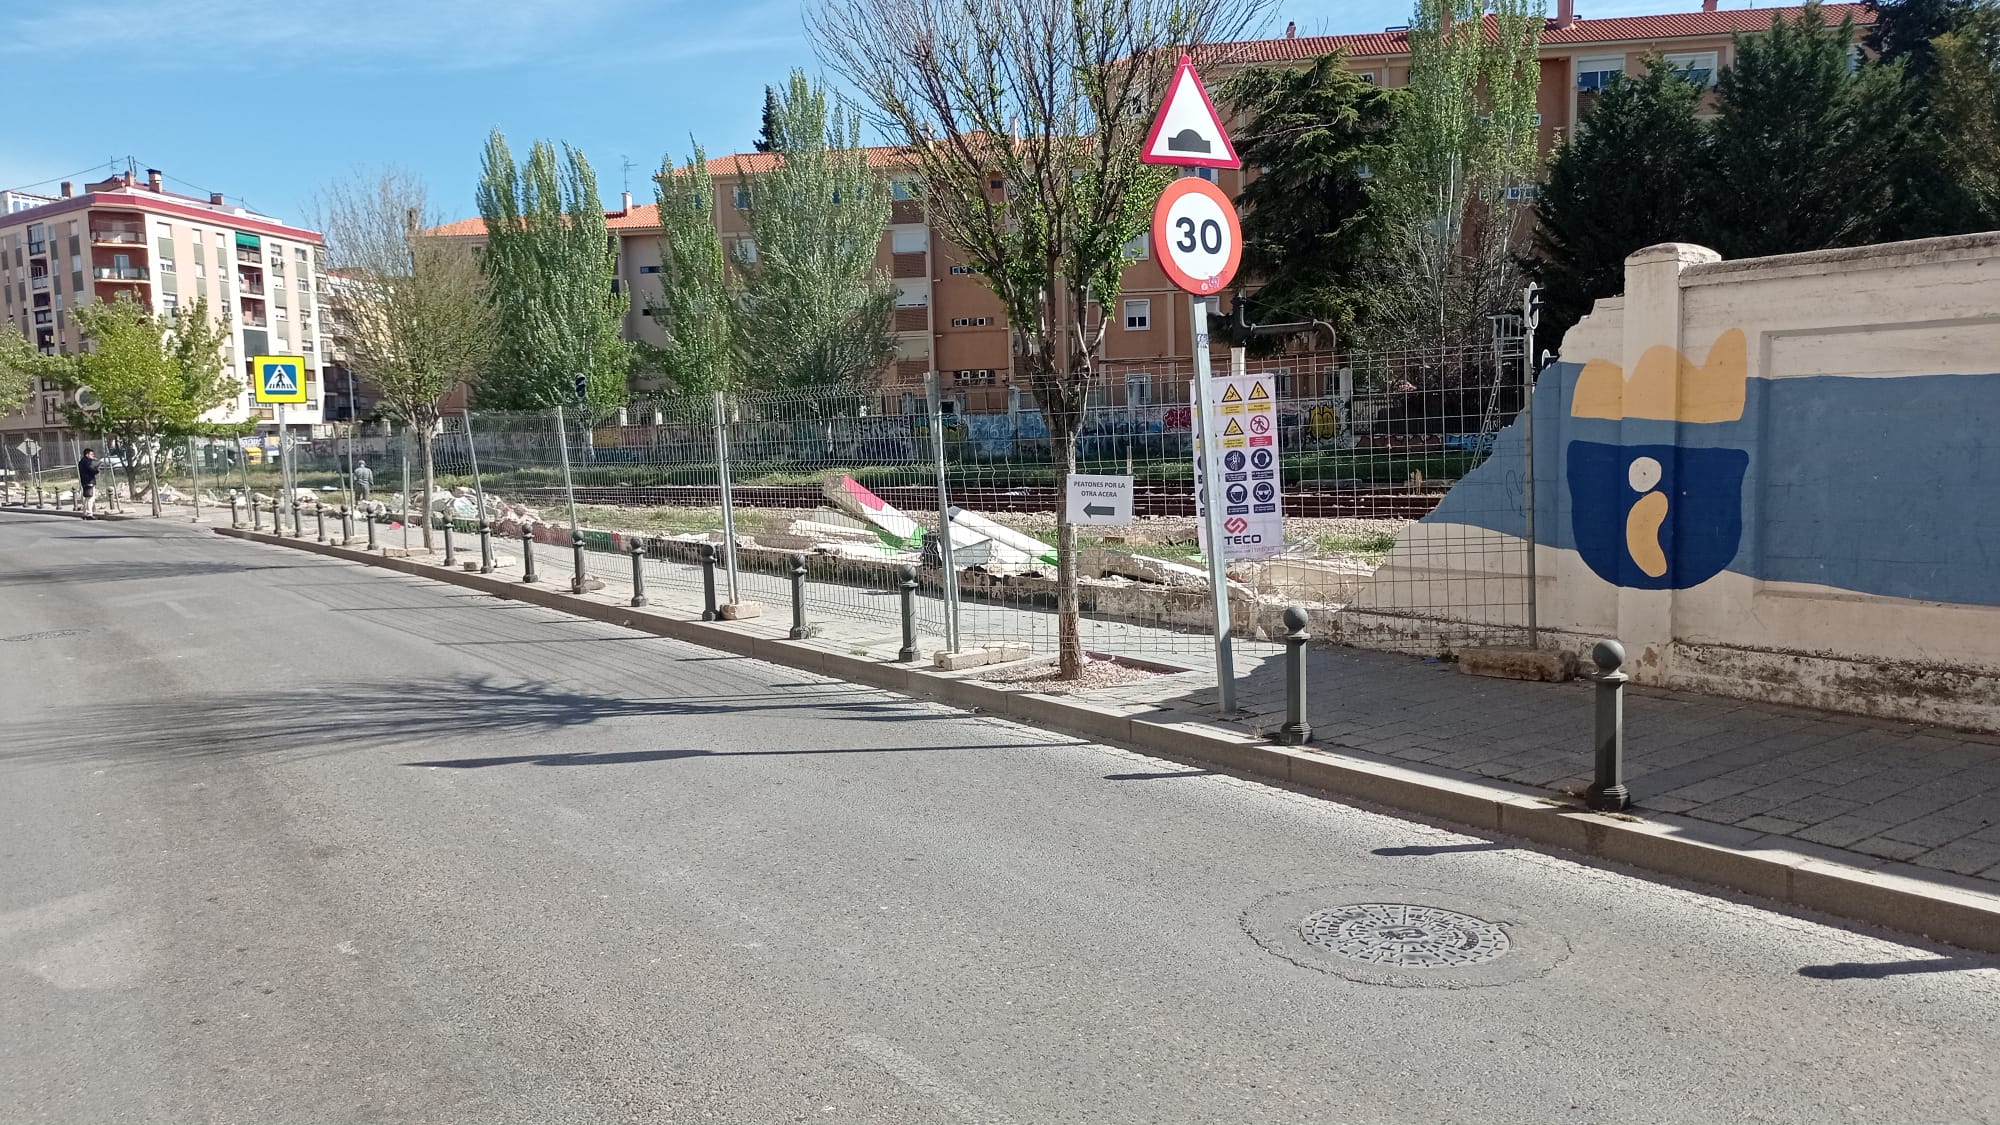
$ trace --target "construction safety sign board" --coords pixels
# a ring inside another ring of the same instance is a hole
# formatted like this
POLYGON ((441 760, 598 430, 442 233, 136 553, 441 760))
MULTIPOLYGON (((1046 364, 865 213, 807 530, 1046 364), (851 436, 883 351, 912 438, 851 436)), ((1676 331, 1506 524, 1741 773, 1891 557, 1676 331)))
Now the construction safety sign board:
POLYGON ((1097 475, 1089 476, 1073 473, 1068 476, 1066 492, 1068 518, 1071 523, 1089 525, 1124 526, 1133 523, 1133 477, 1129 475, 1097 475))
POLYGON ((303 403, 307 401, 304 357, 297 355, 257 355, 252 360, 252 387, 256 403, 303 403))
MULTIPOLYGON (((1204 421, 1203 432, 1217 434, 1222 445, 1220 495, 1223 505, 1223 530, 1226 559, 1256 559, 1273 557, 1284 550, 1282 483, 1278 426, 1273 375, 1257 375, 1212 379, 1217 399, 1213 417, 1204 421)), ((1204 480, 1201 439, 1196 440, 1194 458, 1198 531, 1204 554, 1208 551, 1205 512, 1210 492, 1204 480)))
POLYGON ((1141 160, 1146 163, 1189 167, 1240 168, 1241 164, 1219 116, 1188 56, 1182 56, 1168 87, 1168 93, 1154 121, 1142 151, 1141 160))

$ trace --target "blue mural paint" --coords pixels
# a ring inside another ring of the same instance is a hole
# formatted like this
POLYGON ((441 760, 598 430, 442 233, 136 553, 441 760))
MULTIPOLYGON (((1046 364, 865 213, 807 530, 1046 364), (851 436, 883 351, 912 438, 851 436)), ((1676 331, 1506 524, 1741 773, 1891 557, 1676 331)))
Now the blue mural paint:
MULTIPOLYGON (((1748 380, 1745 412, 1739 421, 1715 423, 1571 418, 1569 407, 1580 365, 1563 362, 1545 371, 1536 387, 1538 529, 1545 545, 1583 552, 1576 530, 1577 491, 1568 471, 1570 444, 1748 451, 1741 489, 1742 543, 1722 569, 1762 580, 1809 583, 1883 596, 1962 604, 2000 606, 2000 374, 1941 374, 1886 378, 1823 376, 1748 380)), ((1525 469, 1524 429, 1517 418, 1497 436, 1493 455, 1459 482, 1426 521, 1465 524, 1519 537, 1525 534, 1521 484, 1525 469)), ((1625 517, 1635 496, 1623 471, 1614 471, 1605 484, 1627 490, 1610 520, 1585 521, 1622 545, 1625 517)), ((1670 572, 1681 589, 1697 571, 1683 544, 1670 572)), ((1670 497, 1669 527, 1677 537, 1689 530, 1670 497)))
POLYGON ((1638 589, 1683 589, 1705 582, 1728 567, 1737 554, 1742 534, 1742 491, 1750 456, 1745 450, 1661 445, 1626 446, 1574 440, 1568 444, 1566 468, 1574 546, 1593 572, 1613 584, 1638 589), (1648 574, 1628 548, 1628 520, 1638 500, 1655 492, 1667 498, 1665 518, 1657 534, 1666 569, 1659 575, 1648 574), (1633 464, 1643 459, 1659 468, 1658 481, 1642 492, 1631 484, 1633 464))

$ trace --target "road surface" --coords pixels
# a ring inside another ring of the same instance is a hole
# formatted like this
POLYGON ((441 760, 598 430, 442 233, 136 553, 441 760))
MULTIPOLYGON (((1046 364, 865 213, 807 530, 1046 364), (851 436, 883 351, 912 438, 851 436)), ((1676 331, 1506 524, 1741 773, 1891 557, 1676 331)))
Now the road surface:
POLYGON ((81 1123, 1058 1122, 1988 1122, 2000 1120, 2000 971, 1993 960, 1854 932, 1540 853, 409 578, 172 525, 0 515, 0 1121, 81 1123), (1305 944, 1300 924, 1320 911, 1361 903, 1412 904, 1467 914, 1464 964, 1402 970, 1305 944))

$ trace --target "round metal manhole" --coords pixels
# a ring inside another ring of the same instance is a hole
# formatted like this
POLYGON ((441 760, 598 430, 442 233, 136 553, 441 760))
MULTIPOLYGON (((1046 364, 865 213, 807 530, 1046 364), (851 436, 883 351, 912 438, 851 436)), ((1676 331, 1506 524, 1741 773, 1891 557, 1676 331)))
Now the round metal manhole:
POLYGON ((1447 968, 1483 964, 1507 954, 1512 944, 1505 930, 1499 925, 1474 916, 1440 908, 1403 903, 1359 903, 1319 910, 1306 917, 1299 927, 1300 935, 1308 944, 1342 957, 1375 965, 1416 968, 1447 968))

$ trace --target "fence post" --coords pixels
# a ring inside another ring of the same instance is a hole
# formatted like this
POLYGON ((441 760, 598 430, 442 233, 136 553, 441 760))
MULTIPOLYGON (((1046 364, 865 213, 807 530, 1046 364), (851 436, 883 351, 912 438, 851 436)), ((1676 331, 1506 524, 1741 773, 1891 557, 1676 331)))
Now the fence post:
POLYGON ((476 502, 478 506, 478 532, 480 548, 480 574, 490 574, 495 570, 490 538, 490 522, 476 450, 476 436, 471 425, 470 412, 462 410, 470 464, 474 478, 476 502))
POLYGON ((727 426, 727 401, 724 391, 716 390, 713 396, 716 453, 718 464, 722 527, 724 542, 723 550, 730 605, 740 604, 740 588, 733 515, 733 495, 727 426))
POLYGON ((1311 738, 1311 726, 1309 721, 1306 646, 1310 639, 1307 612, 1300 606, 1291 606, 1284 611, 1283 620, 1287 630, 1285 636, 1286 720, 1279 731, 1278 741, 1285 745, 1302 745, 1311 738))
POLYGON ((930 417, 940 523, 940 556, 944 572, 943 585, 947 650, 956 654, 961 648, 958 583, 953 552, 946 474, 946 465, 940 377, 936 371, 926 373, 926 396, 930 417))
POLYGON ((1624 751, 1623 732, 1623 689, 1629 677, 1620 670, 1625 658, 1623 647, 1616 640, 1605 640, 1594 646, 1592 657, 1598 669, 1595 679, 1595 780, 1586 793, 1589 807, 1601 811, 1618 811, 1630 804, 1629 793, 1623 778, 1624 751))
POLYGON ((538 581, 538 575, 534 564, 533 551, 534 534, 532 526, 524 524, 521 533, 524 564, 523 583, 534 583, 538 581))
POLYGON ((715 569, 717 558, 717 550, 714 544, 704 543, 699 546, 703 576, 704 607, 701 620, 712 621, 719 619, 716 597, 715 569))
POLYGON ((805 579, 807 573, 804 554, 794 553, 790 557, 792 624, 787 637, 792 640, 801 640, 807 637, 807 627, 805 617, 805 579))
POLYGON ((916 616, 916 595, 918 590, 917 571, 914 566, 904 565, 900 570, 901 580, 899 586, 902 644, 897 657, 897 662, 912 662, 918 659, 916 616))
POLYGON ((645 548, 643 542, 635 540, 630 547, 633 593, 630 603, 632 607, 642 607, 647 605, 644 582, 643 561, 645 548))
POLYGON ((324 504, 315 504, 316 522, 316 541, 323 544, 327 542, 327 536, 324 504))
MULTIPOLYGON (((1527 645, 1532 648, 1539 648, 1537 528, 1536 522, 1535 439, 1533 400, 1537 373, 1534 353, 1541 301, 1539 284, 1531 283, 1523 290, 1523 399, 1521 415, 1525 445, 1525 460, 1523 486, 1524 537, 1526 541, 1525 575, 1527 582, 1527 645)), ((1497 430, 1492 440, 1497 446, 1497 430)))
POLYGON ((444 558, 443 565, 448 568, 455 568, 457 564, 453 534, 453 519, 448 511, 442 518, 442 532, 444 547, 444 558))

